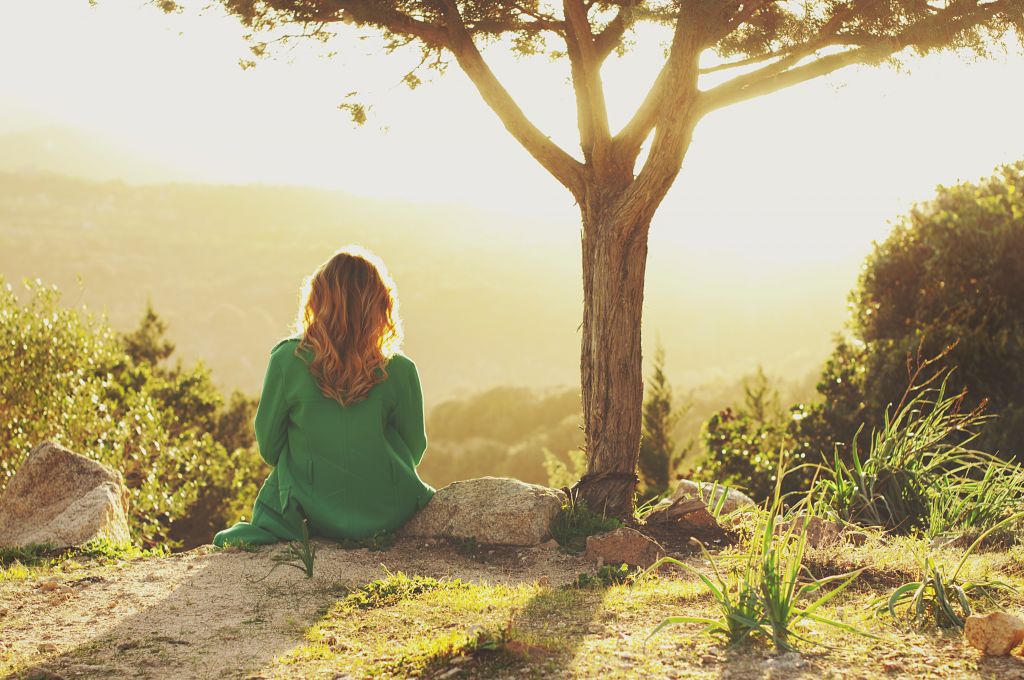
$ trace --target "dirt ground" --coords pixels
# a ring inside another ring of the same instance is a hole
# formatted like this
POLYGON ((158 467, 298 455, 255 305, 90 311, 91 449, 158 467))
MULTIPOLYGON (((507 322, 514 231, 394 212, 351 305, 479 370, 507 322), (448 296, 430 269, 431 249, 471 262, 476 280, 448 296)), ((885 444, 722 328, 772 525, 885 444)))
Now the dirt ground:
POLYGON ((116 566, 85 568, 41 579, 0 581, 0 674, 5 677, 126 678, 258 678, 260 669, 302 642, 303 634, 345 590, 385 576, 385 570, 481 583, 504 584, 547 582, 554 586, 566 584, 591 568, 580 558, 564 554, 553 541, 538 547, 481 549, 471 556, 447 543, 405 539, 383 552, 340 549, 336 544, 319 542, 313 578, 290 566, 280 566, 270 573, 272 553, 285 550, 282 544, 251 553, 233 549, 218 551, 208 546, 162 558, 139 558, 116 566))

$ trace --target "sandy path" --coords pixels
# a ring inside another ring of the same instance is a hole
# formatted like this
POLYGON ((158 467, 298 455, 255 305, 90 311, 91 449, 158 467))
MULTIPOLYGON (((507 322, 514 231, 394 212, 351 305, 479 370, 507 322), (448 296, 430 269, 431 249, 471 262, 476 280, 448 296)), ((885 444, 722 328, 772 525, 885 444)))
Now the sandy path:
POLYGON ((96 567, 42 579, 0 582, 0 674, 12 678, 11 668, 31 666, 54 673, 48 677, 225 678, 254 678, 278 656, 301 643, 303 632, 348 588, 382 577, 382 564, 392 571, 493 583, 533 582, 545 576, 552 586, 571 582, 579 573, 591 570, 583 560, 559 552, 554 542, 533 548, 485 550, 477 560, 460 554, 447 542, 425 544, 422 539, 403 539, 385 552, 340 549, 336 544, 319 542, 313 579, 298 570, 284 565, 259 582, 274 564, 269 557, 284 547, 265 548, 256 554, 231 549, 211 552, 208 546, 168 557, 136 559, 113 568, 96 567))

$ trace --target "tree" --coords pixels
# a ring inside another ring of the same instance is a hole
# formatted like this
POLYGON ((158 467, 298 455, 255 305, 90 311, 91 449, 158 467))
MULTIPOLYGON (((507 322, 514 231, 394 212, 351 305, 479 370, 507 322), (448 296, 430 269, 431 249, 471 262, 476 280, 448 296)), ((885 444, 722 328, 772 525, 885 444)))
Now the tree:
MULTIPOLYGON (((712 415, 701 430, 706 457, 696 472, 698 476, 710 482, 716 482, 742 489, 758 502, 768 499, 774 492, 780 452, 785 452, 789 458, 797 445, 789 431, 797 406, 788 414, 781 408, 779 393, 760 365, 756 373, 743 379, 744 405, 726 408, 712 415)), ((783 487, 785 491, 795 490, 808 481, 806 475, 798 472, 787 476, 783 487)), ((792 462, 801 463, 804 457, 798 452, 792 462)))
MULTIPOLYGON (((270 43, 297 31, 299 36, 327 40, 343 22, 380 32, 388 53, 410 44, 421 48, 425 67, 443 71, 453 57, 509 132, 575 198, 582 216, 583 310, 581 349, 581 374, 588 471, 574 488, 592 508, 619 515, 631 514, 641 431, 642 376, 641 319, 649 224, 679 172, 698 121, 718 109, 819 77, 851 64, 878 64, 912 48, 921 54, 943 49, 964 48, 984 57, 993 41, 1015 28, 1024 36, 1021 0, 935 0, 808 0, 802 3, 759 0, 487 0, 219 0, 249 30, 255 55, 265 54, 270 43), (567 59, 576 102, 580 152, 577 157, 560 147, 532 123, 486 63, 480 46, 502 41, 518 54, 545 52, 549 40, 560 45, 548 55, 567 59), (622 130, 612 132, 600 69, 611 53, 628 50, 630 33, 641 23, 661 24, 671 35, 666 58, 650 90, 622 130), (719 83, 702 88, 701 76, 714 73, 719 83), (702 63, 709 52, 718 58, 711 65, 702 63), (645 158, 637 164, 650 137, 645 158)), ((174 0, 154 0, 164 10, 176 9, 174 0)), ((405 77, 411 87, 421 83, 415 70, 405 77)), ((362 107, 350 105, 355 119, 365 119, 362 107)))
POLYGON ((840 339, 817 387, 823 398, 799 424, 800 437, 812 450, 832 454, 832 442, 849 443, 862 422, 864 437, 881 424, 886 407, 899 401, 908 382, 908 356, 937 356, 951 346, 942 363, 954 369, 949 378, 949 391, 968 390, 964 408, 971 410, 987 399, 989 413, 999 416, 984 426, 972 446, 1008 458, 1024 456, 1024 397, 1020 386, 1024 383, 1024 161, 999 168, 993 176, 978 182, 938 188, 935 199, 914 207, 868 257, 851 297, 850 339, 840 339))
POLYGON ((774 388, 764 371, 763 366, 759 365, 754 376, 743 382, 746 410, 749 415, 756 421, 762 424, 779 420, 782 412, 778 390, 774 388))
POLYGON ((642 420, 642 431, 638 461, 639 472, 646 496, 652 497, 662 493, 668 489, 672 471, 678 462, 676 458, 676 445, 671 433, 681 413, 674 408, 672 390, 665 373, 665 355, 663 346, 659 342, 655 351, 652 373, 647 386, 647 397, 643 405, 642 420))

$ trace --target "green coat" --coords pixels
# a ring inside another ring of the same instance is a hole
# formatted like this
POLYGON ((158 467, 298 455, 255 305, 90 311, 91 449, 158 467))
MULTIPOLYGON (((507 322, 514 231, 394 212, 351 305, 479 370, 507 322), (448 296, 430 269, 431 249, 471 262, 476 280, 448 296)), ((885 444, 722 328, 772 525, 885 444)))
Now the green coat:
POLYGON ((416 469, 427 446, 421 388, 415 363, 400 353, 392 357, 386 367, 388 378, 374 386, 364 400, 345 406, 322 394, 306 363, 295 354, 298 338, 287 338, 273 347, 255 420, 255 431, 261 457, 273 468, 261 488, 254 504, 252 522, 241 522, 216 534, 212 542, 220 547, 228 543, 268 544, 284 540, 301 540, 301 518, 308 517, 310 534, 335 539, 361 539, 381 530, 394 530, 408 521, 436 492, 419 478, 416 469))

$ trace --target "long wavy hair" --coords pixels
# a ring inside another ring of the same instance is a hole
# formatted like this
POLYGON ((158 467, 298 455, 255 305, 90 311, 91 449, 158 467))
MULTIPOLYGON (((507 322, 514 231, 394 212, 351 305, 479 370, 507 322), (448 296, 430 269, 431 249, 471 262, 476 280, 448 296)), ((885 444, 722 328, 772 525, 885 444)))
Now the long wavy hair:
POLYGON ((301 336, 296 352, 301 358, 303 349, 311 349, 312 361, 306 361, 323 394, 338 401, 344 406, 363 400, 372 387, 387 378, 386 364, 399 349, 403 338, 396 289, 382 261, 367 249, 357 246, 347 246, 337 252, 304 281, 300 294, 300 307, 295 329, 301 336))

